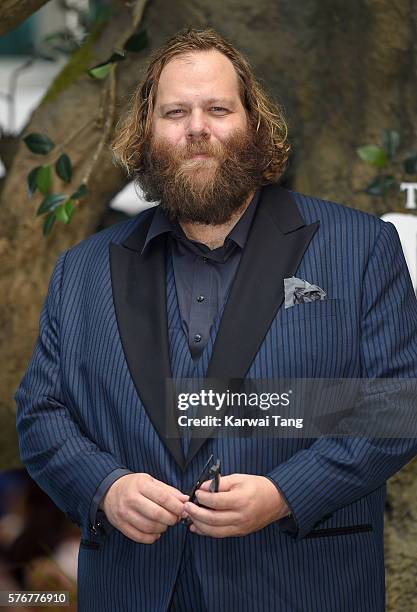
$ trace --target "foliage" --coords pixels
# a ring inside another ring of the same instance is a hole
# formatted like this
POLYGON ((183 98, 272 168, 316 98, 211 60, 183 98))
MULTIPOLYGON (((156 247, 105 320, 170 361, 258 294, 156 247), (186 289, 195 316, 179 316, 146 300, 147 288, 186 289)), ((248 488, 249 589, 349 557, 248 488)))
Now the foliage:
MULTIPOLYGON (((49 234, 56 220, 66 224, 70 223, 73 215, 74 207, 74 202, 83 198, 87 193, 86 185, 82 184, 70 195, 62 193, 51 193, 52 183, 52 163, 34 167, 29 173, 27 177, 27 185, 30 198, 37 190, 44 196, 37 210, 36 215, 46 215, 43 225, 43 232, 46 237, 49 234)), ((47 155, 55 149, 55 144, 46 134, 32 133, 26 136, 23 140, 30 151, 36 155, 47 155)), ((70 183, 72 176, 72 163, 70 158, 66 153, 62 152, 58 157, 55 162, 54 168, 56 176, 64 183, 70 183)))
POLYGON ((364 190, 368 195, 386 198, 389 191, 394 188, 398 190, 403 174, 417 174, 417 153, 413 153, 409 155, 401 161, 398 158, 398 152, 401 142, 400 134, 396 130, 387 129, 382 131, 382 145, 377 145, 371 144, 359 147, 356 151, 358 155, 363 161, 377 169, 377 173, 364 190))
MULTIPOLYGON (((66 142, 58 146, 51 140, 47 134, 35 133, 28 134, 22 139, 32 154, 39 156, 48 156, 58 148, 58 155, 54 160, 42 165, 35 166, 29 173, 27 177, 27 185, 30 198, 38 191, 43 197, 37 209, 36 216, 44 215, 43 232, 45 237, 50 233, 56 221, 66 224, 70 223, 72 219, 76 202, 84 198, 88 193, 87 185, 89 172, 77 188, 70 194, 62 192, 54 193, 52 189, 53 168, 57 178, 63 183, 68 185, 72 182, 73 170, 73 164, 71 158, 63 149, 81 131, 79 130, 67 138, 66 142)), ((146 31, 140 28, 137 32, 130 36, 121 50, 114 49, 107 60, 86 70, 84 65, 83 70, 92 78, 99 81, 105 80, 115 68, 117 63, 125 60, 129 53, 137 53, 147 46, 148 40, 146 31)), ((83 46, 75 54, 83 53, 83 46)), ((87 46, 90 41, 86 41, 87 46)))

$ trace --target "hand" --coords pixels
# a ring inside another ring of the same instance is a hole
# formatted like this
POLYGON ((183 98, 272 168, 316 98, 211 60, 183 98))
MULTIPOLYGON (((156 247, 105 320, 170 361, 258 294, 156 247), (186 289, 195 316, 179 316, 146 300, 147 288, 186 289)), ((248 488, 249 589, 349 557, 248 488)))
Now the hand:
POLYGON ((145 544, 153 544, 168 527, 176 524, 184 511, 184 503, 189 497, 173 487, 156 479, 145 473, 134 473, 125 475, 115 481, 109 488, 101 501, 100 506, 104 511, 109 522, 125 535, 134 541, 145 544))
POLYGON ((242 536, 254 532, 279 519, 289 514, 290 510, 276 486, 267 478, 262 476, 242 474, 233 474, 220 477, 219 492, 212 493, 208 491, 210 481, 205 482, 196 492, 197 501, 208 508, 203 508, 191 502, 187 502, 184 507, 186 514, 190 516, 193 522, 189 530, 195 533, 220 538, 234 536, 242 536))

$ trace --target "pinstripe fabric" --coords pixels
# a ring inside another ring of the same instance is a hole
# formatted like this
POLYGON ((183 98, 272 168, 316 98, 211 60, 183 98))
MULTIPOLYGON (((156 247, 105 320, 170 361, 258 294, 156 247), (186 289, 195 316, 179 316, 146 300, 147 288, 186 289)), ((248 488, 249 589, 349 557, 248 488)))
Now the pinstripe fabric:
MULTIPOLYGON (((109 266, 109 242, 120 244, 147 216, 148 212, 97 234, 64 253, 57 261, 41 315, 39 337, 30 363, 16 394, 20 455, 32 477, 67 515, 80 525, 83 540, 98 544, 94 549, 85 542, 80 547, 78 581, 80 611, 167 611, 182 559, 186 530, 181 524, 167 530, 158 542, 150 546, 135 543, 113 528, 108 535, 95 535, 89 530, 88 511, 96 489, 108 474, 117 468, 146 472, 184 491, 188 490, 211 452, 222 460, 222 473, 249 473, 267 475, 282 491, 292 508, 299 529, 295 537, 287 533, 286 522, 276 522, 246 537, 218 539, 189 534, 187 543, 208 612, 284 610, 290 612, 382 612, 384 603, 383 517, 386 479, 416 454, 416 441, 331 440, 285 439, 209 439, 183 472, 172 457, 151 422, 134 385, 126 361, 115 316, 109 266)), ((296 275, 325 288, 329 299, 287 309, 279 308, 247 372, 247 378, 334 377, 417 377, 417 304, 395 228, 375 217, 335 204, 293 193, 293 197, 307 224, 320 219, 320 225, 303 256, 296 275)), ((175 373, 188 372, 180 335, 172 334, 171 365, 175 373)), ((174 292, 168 288, 168 311, 174 321, 174 292)), ((204 373, 210 355, 207 351, 199 366, 204 373)))
POLYGON ((172 598, 169 607, 169 612, 208 612, 204 601, 200 582, 196 573, 191 555, 191 551, 188 540, 184 549, 178 576, 172 598))

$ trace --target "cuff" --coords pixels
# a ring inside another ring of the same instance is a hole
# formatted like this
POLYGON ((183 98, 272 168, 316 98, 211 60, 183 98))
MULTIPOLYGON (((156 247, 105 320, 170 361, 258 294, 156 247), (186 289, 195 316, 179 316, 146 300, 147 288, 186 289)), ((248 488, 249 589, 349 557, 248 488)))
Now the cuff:
POLYGON ((107 491, 114 482, 121 477, 128 474, 135 473, 130 470, 122 468, 119 468, 114 470, 103 479, 97 489, 91 502, 89 516, 91 530, 95 533, 103 532, 106 534, 110 532, 113 528, 111 524, 107 519, 105 514, 99 507, 101 501, 107 491))
POLYGON ((290 510, 289 514, 276 521, 281 531, 285 533, 294 537, 297 537, 298 531, 298 525, 292 508, 285 495, 281 489, 272 477, 266 475, 265 477, 273 483, 284 500, 290 510))

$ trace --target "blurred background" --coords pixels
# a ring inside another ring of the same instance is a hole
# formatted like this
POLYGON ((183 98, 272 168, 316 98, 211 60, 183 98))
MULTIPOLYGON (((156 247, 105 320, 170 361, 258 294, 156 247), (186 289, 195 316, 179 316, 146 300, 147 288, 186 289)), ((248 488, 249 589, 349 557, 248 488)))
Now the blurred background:
MULTIPOLYGON (((15 427, 14 392, 27 366, 37 333, 40 310, 54 262, 61 252, 91 234, 149 206, 113 162, 108 146, 118 119, 140 78, 150 52, 183 27, 213 27, 245 53, 267 92, 286 109, 292 152, 282 184, 288 188, 370 212, 394 223, 400 236, 414 286, 417 290, 417 8, 414 0, 296 0, 241 0, 176 0, 175 4, 166 0, 2 0, 0 7, 0 249, 1 264, 0 345, 1 360, 0 399, 0 590, 29 589, 69 590, 76 610, 76 575, 80 532, 34 483, 20 464, 15 427)), ((385 523, 387 609, 394 611, 417 611, 417 464, 415 460, 389 481, 385 523)))

